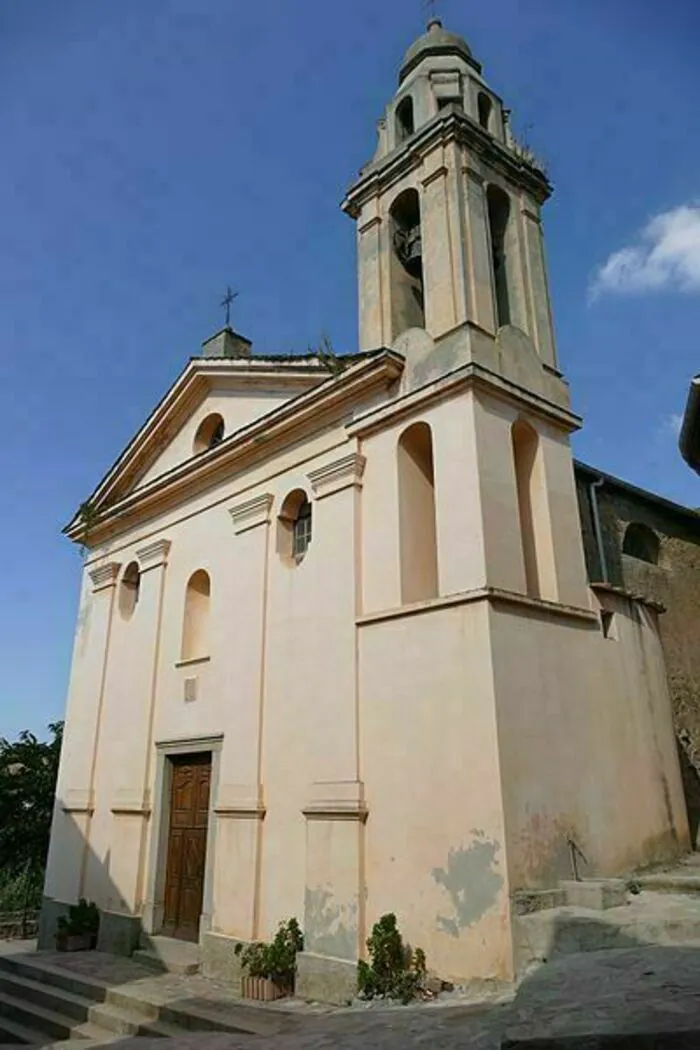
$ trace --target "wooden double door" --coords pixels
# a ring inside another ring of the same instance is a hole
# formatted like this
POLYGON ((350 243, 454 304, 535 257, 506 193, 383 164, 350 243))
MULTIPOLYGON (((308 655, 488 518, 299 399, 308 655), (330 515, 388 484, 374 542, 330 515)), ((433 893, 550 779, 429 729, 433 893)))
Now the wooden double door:
POLYGON ((203 900, 211 778, 211 753, 206 752, 173 757, 169 831, 166 868, 163 934, 180 939, 197 941, 203 900))

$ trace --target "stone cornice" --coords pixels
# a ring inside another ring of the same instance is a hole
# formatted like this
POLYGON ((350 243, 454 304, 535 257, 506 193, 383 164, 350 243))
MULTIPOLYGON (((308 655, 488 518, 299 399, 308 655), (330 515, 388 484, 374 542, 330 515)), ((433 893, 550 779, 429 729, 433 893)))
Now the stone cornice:
POLYGON ((663 603, 649 596, 642 593, 629 590, 626 588, 600 581, 594 581, 590 585, 592 591, 597 594, 610 594, 616 597, 643 604, 658 613, 665 613, 668 609, 663 603))
POLYGON ((123 815, 133 815, 145 817, 149 816, 151 811, 150 801, 140 789, 123 788, 115 790, 109 810, 114 814, 123 815))
POLYGON ((61 809, 66 813, 79 813, 92 814, 95 808, 94 795, 90 789, 67 789, 62 796, 60 801, 61 809))
POLYGON ((89 570, 89 575, 93 585, 92 590, 94 593, 114 587, 116 584, 121 566, 121 563, 115 562, 110 562, 89 570))
POLYGON ((475 362, 468 362, 424 387, 419 388, 359 416, 346 426, 347 433, 351 436, 365 437, 384 428, 438 400, 443 400, 471 387, 484 390, 492 395, 526 408, 533 414, 569 433, 578 430, 582 424, 581 418, 558 405, 495 373, 475 362))
POLYGON ((140 566, 142 572, 166 565, 171 544, 171 541, 164 539, 153 542, 141 548, 137 549, 136 553, 140 566))
POLYGON ((213 812, 219 817, 224 818, 253 819, 264 819, 266 809, 263 799, 262 784, 220 784, 213 812))
POLYGON ((546 619, 563 619, 576 620, 589 625, 598 625, 598 616, 590 609, 532 597, 524 594, 487 586, 442 597, 434 598, 405 605, 364 614, 356 618, 356 624, 360 627, 368 626, 376 623, 429 613, 433 611, 451 607, 482 602, 488 602, 495 605, 504 605, 531 611, 534 617, 546 619))
POLYGON ((435 181, 448 175, 449 170, 445 165, 441 165, 424 177, 421 181, 424 188, 428 187, 435 181))
POLYGON ((468 147, 474 155, 482 157, 494 168, 515 184, 524 187, 542 204, 551 193, 551 188, 545 176, 524 162, 514 153, 487 132, 467 114, 454 106, 442 111, 415 134, 411 140, 365 168, 359 179, 347 192, 341 208, 356 219, 365 203, 405 177, 411 171, 422 164, 424 157, 437 147, 455 141, 468 147))
MULTIPOLYGON (((98 517, 91 527, 91 539, 95 546, 131 527, 144 517, 149 517, 177 504, 185 494, 194 495, 231 476, 232 471, 243 471, 254 463, 268 460, 293 442, 319 428, 319 418, 340 418, 362 397, 369 398, 384 390, 399 378, 404 368, 403 358, 393 350, 382 349, 354 363, 338 376, 333 376, 243 428, 210 451, 186 461, 140 488, 105 506, 101 506, 104 497, 95 495, 93 505, 98 517)), ((81 521, 77 516, 64 531, 73 540, 80 541, 82 532, 81 521)))
POLYGON ((273 494, 266 493, 229 508, 229 513, 231 517, 235 533, 238 535, 259 526, 269 524, 271 517, 271 510, 274 500, 273 494))
POLYGON ((351 487, 360 488, 366 463, 366 458, 358 453, 352 453, 327 465, 311 471, 307 475, 312 487, 315 496, 320 499, 351 487))
POLYGON ((302 811, 307 820, 354 820, 364 822, 368 815, 368 808, 364 796, 364 786, 363 781, 345 781, 316 782, 311 785, 309 791, 309 801, 303 806, 302 811))

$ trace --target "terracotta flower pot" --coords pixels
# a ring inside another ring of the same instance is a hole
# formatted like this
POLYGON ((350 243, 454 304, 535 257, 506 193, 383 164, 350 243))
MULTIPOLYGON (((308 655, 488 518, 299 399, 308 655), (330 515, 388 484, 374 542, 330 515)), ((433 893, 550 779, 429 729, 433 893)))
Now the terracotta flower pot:
POLYGON ((73 952, 90 950, 93 946, 93 934, 69 934, 63 933, 57 935, 56 940, 57 951, 73 952))
POLYGON ((286 990, 268 978, 252 977, 243 977, 242 982, 242 994, 244 998, 266 1002, 273 1001, 283 997, 287 994, 286 990))

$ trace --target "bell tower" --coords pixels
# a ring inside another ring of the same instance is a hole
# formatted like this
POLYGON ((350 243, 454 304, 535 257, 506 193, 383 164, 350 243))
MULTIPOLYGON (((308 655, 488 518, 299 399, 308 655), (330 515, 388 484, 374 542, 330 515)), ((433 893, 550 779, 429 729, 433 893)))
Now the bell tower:
POLYGON ((532 156, 513 140, 503 102, 487 84, 466 40, 445 30, 439 20, 432 19, 425 33, 408 50, 400 68, 398 88, 379 123, 377 152, 347 194, 343 208, 357 222, 358 240, 360 348, 367 350, 386 345, 405 349, 416 340, 406 333, 422 329, 438 347, 447 340, 462 362, 470 360, 521 381, 526 370, 528 387, 563 406, 568 404, 566 389, 558 372, 539 210, 550 195, 551 187, 532 156))

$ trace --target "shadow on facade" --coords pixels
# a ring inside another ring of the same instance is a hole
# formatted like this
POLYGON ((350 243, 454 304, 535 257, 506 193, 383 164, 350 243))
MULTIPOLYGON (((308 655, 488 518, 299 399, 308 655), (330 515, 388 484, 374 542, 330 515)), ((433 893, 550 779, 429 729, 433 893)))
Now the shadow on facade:
POLYGON ((684 745, 683 733, 677 735, 677 746, 684 792, 687 808, 691 846, 695 850, 699 849, 698 832, 700 828, 700 775, 696 767, 691 760, 684 745))
MULTIPOLYGON (((66 813, 60 805, 53 823, 61 832, 52 839, 36 952, 23 943, 3 945, 0 951, 0 974, 11 973, 14 959, 21 977, 21 962, 54 966, 76 977, 75 994, 94 1000, 92 1005, 105 1004, 128 1010, 131 1002, 135 1021, 140 1017, 182 1027, 183 1038, 207 1032, 207 1045, 246 1047, 262 1035, 273 1035, 297 1027, 298 1019, 276 1010, 261 1012, 260 1008, 239 999, 233 984, 209 981, 199 975, 185 976, 169 974, 154 987, 154 980, 166 974, 165 966, 159 971, 157 964, 147 965, 129 956, 143 941, 142 916, 163 903, 147 899, 147 885, 142 900, 137 896, 138 886, 120 884, 118 876, 120 858, 116 847, 101 858, 87 844, 86 835, 77 822, 82 816, 66 813), (101 914, 97 951, 57 952, 55 940, 58 918, 68 913, 69 906, 82 897, 97 904, 101 914), (94 983, 89 992, 78 983, 83 978, 94 983), (126 904, 130 894, 137 903, 132 909, 126 904)), ((113 1048, 133 1043, 142 1050, 148 1042, 148 1031, 109 1042, 113 1048)), ((90 1019, 88 1005, 84 1017, 73 1017, 74 1026, 90 1019)), ((0 1045, 5 1041, 2 1036, 3 999, 0 995, 0 1045)), ((53 1043, 56 1037, 46 1037, 46 1043, 53 1043)))

